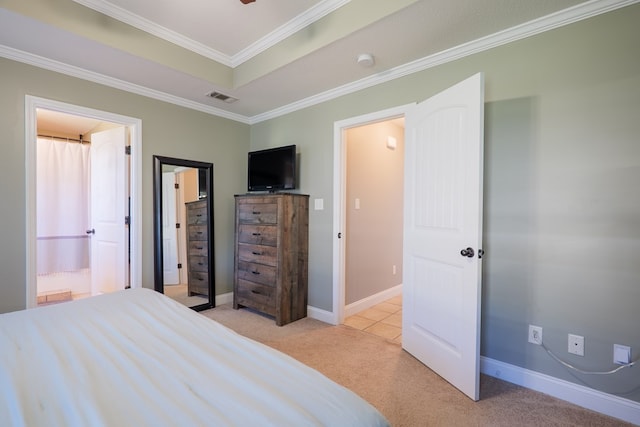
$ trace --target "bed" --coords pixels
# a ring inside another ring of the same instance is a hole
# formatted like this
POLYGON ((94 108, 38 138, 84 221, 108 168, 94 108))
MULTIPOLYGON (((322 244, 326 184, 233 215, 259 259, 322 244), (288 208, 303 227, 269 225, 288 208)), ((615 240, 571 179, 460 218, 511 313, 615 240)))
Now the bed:
POLYGON ((388 422, 376 409, 352 392, 290 357, 259 343, 246 338, 152 290, 133 289, 67 303, 0 315, 0 426, 9 426, 344 426, 387 426, 388 422))

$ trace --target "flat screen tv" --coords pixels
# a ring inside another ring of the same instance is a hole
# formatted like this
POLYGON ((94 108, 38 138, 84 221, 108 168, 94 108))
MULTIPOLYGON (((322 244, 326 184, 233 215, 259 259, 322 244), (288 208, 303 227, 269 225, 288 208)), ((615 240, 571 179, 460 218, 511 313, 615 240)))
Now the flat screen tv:
POLYGON ((250 152, 248 154, 248 191, 267 191, 274 192, 280 190, 295 189, 296 163, 296 146, 294 145, 280 147, 250 152))

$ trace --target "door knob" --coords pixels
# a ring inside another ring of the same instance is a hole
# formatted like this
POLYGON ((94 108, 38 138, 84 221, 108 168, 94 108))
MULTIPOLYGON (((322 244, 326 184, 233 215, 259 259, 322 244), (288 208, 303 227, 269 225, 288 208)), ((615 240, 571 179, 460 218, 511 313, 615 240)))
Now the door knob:
POLYGON ((91 230, 86 230, 86 234, 95 234, 95 229, 89 229, 91 230))
POLYGON ((462 256, 471 258, 473 257, 475 253, 473 249, 470 247, 461 250, 460 253, 462 256))

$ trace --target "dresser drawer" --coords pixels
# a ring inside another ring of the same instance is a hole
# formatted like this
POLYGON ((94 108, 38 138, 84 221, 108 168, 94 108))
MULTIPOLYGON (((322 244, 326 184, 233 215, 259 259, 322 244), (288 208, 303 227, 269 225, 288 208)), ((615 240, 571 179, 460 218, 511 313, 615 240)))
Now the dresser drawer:
POLYGON ((253 308, 270 315, 275 316, 276 312, 275 297, 276 288, 262 285, 256 283, 239 279, 237 283, 235 298, 236 303, 244 306, 253 308))
POLYGON ((207 272, 189 271, 188 276, 188 289, 189 293, 196 293, 206 295, 208 294, 209 276, 207 272))
POLYGON ((206 206, 204 207, 198 207, 200 208, 192 207, 187 207, 187 225, 205 225, 207 222, 207 210, 206 206))
POLYGON ((275 225, 262 225, 240 224, 238 228, 238 241, 241 243, 247 243, 260 245, 273 246, 277 246, 277 229, 275 225))
POLYGON ((278 207, 277 203, 244 203, 239 205, 238 210, 238 219, 240 223, 257 224, 277 224, 277 217, 278 207))
POLYGON ((243 261, 238 262, 237 270, 238 278, 257 283, 270 286, 275 286, 276 282, 276 267, 271 266, 243 261))
POLYGON ((273 266, 277 266, 277 248, 270 246, 244 244, 240 243, 238 246, 238 257, 239 261, 251 262, 273 266))
POLYGON ((195 225, 191 226, 188 226, 187 231, 189 241, 196 240, 201 240, 206 241, 208 233, 207 232, 207 225, 195 225))
POLYGON ((205 257, 208 256, 208 242, 205 240, 198 240, 192 241, 190 240, 187 248, 189 256, 201 256, 205 257))
POLYGON ((189 256, 188 260, 189 264, 189 272, 208 272, 208 261, 207 257, 201 256, 189 256))

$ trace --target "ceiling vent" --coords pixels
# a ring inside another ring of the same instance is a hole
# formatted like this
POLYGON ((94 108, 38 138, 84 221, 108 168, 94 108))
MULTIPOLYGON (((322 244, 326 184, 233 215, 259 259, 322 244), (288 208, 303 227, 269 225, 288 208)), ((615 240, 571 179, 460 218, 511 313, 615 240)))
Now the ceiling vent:
POLYGON ((239 99, 224 94, 216 91, 213 91, 208 93, 207 92, 206 96, 219 100, 223 101, 227 103, 232 103, 238 100, 239 99))

